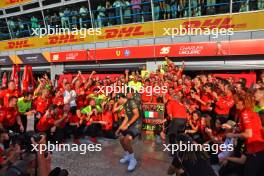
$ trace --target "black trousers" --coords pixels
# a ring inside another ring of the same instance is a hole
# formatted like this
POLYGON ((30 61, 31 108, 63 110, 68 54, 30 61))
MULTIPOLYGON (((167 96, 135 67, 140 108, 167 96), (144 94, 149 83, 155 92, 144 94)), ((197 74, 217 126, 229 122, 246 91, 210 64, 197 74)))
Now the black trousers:
POLYGON ((85 127, 84 132, 86 135, 93 137, 101 137, 103 135, 102 132, 102 128, 101 124, 92 124, 90 125, 85 127))
POLYGON ((168 127, 169 143, 171 144, 175 144, 176 140, 176 136, 181 133, 185 133, 184 132, 186 128, 187 119, 183 118, 173 118, 170 123, 168 127))
POLYGON ((264 166, 264 151, 260 151, 262 152, 256 152, 258 153, 248 155, 245 165, 244 172, 244 176, 263 176, 264 174, 263 170, 264 166))
POLYGON ((24 128, 24 132, 25 132, 27 131, 26 127, 27 129, 27 115, 21 114, 20 115, 21 121, 24 128))
POLYGON ((240 175, 242 176, 243 174, 244 165, 236 163, 229 161, 228 162, 225 166, 222 166, 219 171, 219 175, 221 176, 225 176, 233 174, 234 175, 235 173, 235 176, 240 176, 240 175))

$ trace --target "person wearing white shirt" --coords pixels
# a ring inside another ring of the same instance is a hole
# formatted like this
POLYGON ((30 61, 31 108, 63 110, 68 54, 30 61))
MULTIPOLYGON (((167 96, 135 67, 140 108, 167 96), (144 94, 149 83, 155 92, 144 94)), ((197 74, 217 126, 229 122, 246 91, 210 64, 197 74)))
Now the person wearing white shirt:
POLYGON ((66 108, 68 106, 70 109, 71 113, 75 114, 77 109, 76 96, 77 98, 75 90, 72 90, 71 87, 70 83, 67 83, 65 86, 65 90, 63 94, 64 102, 66 108))

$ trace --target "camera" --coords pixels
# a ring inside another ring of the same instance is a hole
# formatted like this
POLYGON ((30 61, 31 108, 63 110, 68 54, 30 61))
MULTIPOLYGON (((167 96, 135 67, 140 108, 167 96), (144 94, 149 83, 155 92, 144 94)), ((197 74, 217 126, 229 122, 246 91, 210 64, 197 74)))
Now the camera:
POLYGON ((32 151, 32 147, 31 143, 32 145, 31 138, 32 138, 38 143, 41 139, 41 135, 40 133, 30 132, 24 133, 22 134, 11 131, 8 132, 11 143, 12 144, 16 144, 20 145, 21 149, 27 151, 25 152, 30 152, 32 151))

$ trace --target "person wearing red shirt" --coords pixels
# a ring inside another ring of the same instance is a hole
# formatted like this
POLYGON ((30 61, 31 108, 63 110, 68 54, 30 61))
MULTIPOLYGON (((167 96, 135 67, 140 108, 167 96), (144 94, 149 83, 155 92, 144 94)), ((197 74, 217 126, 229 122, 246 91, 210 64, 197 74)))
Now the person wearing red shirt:
POLYGON ((55 97, 53 97, 52 102, 53 104, 59 107, 63 107, 64 103, 63 97, 63 93, 60 91, 58 91, 55 95, 55 97))
POLYGON ((100 124, 102 124, 103 136, 107 138, 111 138, 114 139, 116 138, 115 133, 115 129, 113 128, 114 116, 113 112, 112 112, 114 104, 114 102, 112 99, 110 102, 106 103, 103 107, 103 111, 101 119, 102 123, 100 124))
POLYGON ((53 134, 54 134, 56 130, 56 126, 60 125, 60 123, 64 121, 67 117, 66 115, 59 119, 55 120, 56 112, 56 106, 54 105, 50 105, 48 109, 46 111, 44 115, 44 116, 41 117, 36 126, 38 132, 42 132, 46 133, 48 139, 51 140, 53 139, 53 134))
MULTIPOLYGON (((152 100, 152 93, 150 94, 145 91, 142 93, 141 92, 141 97, 142 103, 150 103, 152 100)), ((148 79, 146 79, 144 84, 144 88, 151 86, 150 84, 150 80, 148 79)))
POLYGON ((23 132, 24 130, 24 128, 20 117, 19 114, 17 107, 17 97, 13 96, 11 96, 10 98, 9 96, 8 106, 6 107, 2 107, 0 110, 0 127, 5 129, 10 130, 17 132, 23 132))
POLYGON ((11 80, 8 84, 8 88, 4 90, 0 91, 0 99, 1 97, 4 101, 4 106, 8 106, 8 101, 11 96, 14 96, 18 98, 20 95, 19 91, 17 90, 16 89, 15 82, 11 80))
POLYGON ((228 120, 229 116, 230 109, 234 106, 234 104, 233 93, 235 92, 231 85, 225 85, 223 95, 219 96, 218 97, 217 93, 213 92, 213 95, 215 98, 216 99, 214 113, 215 111, 216 117, 220 119, 222 123, 224 123, 228 120))
POLYGON ((200 109, 203 115, 207 115, 205 114, 211 115, 212 113, 212 108, 213 110, 212 106, 214 98, 212 95, 212 90, 213 84, 209 83, 206 83, 204 86, 204 90, 201 94, 201 97, 195 97, 195 98, 200 104, 200 109))
POLYGON ((202 141, 200 134, 201 130, 201 112, 199 111, 195 111, 192 113, 192 117, 188 120, 189 128, 190 129, 185 130, 186 135, 187 134, 190 134, 194 140, 198 142, 201 141, 202 141))
POLYGON ((167 110, 168 118, 170 121, 168 129, 169 138, 170 144, 175 144, 175 141, 177 134, 182 133, 184 133, 186 126, 186 124, 188 119, 188 115, 187 111, 185 107, 180 101, 179 97, 175 95, 173 95, 172 99, 168 102, 167 107, 166 106, 167 110))
POLYGON ((42 91, 41 96, 37 97, 34 102, 34 107, 36 111, 42 115, 45 113, 48 108, 50 104, 50 99, 48 98, 49 94, 49 90, 45 89, 43 90, 42 91))
POLYGON ((227 133, 226 136, 230 138, 242 138, 246 140, 245 145, 246 145, 246 149, 249 155, 248 155, 244 170, 244 176, 258 176, 263 175, 264 161, 264 133, 259 115, 255 112, 254 111, 254 107, 255 103, 253 95, 249 94, 250 93, 247 93, 243 94, 236 94, 235 97, 235 102, 239 115, 240 133, 227 133))
POLYGON ((66 131, 67 117, 66 119, 63 117, 67 116, 67 113, 65 113, 62 107, 55 104, 56 105, 55 114, 55 121, 63 118, 65 119, 58 125, 57 124, 56 130, 54 136, 55 143, 57 140, 59 144, 63 142, 66 135, 66 131))

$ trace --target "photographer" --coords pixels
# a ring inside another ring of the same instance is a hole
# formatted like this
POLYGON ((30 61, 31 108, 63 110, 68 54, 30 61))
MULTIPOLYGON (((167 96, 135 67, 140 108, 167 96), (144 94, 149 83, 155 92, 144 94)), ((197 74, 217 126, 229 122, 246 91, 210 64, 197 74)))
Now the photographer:
POLYGON ((0 174, 5 171, 8 167, 9 166, 19 158, 21 152, 20 147, 20 146, 16 144, 11 146, 8 148, 4 148, 4 142, 9 140, 10 138, 8 132, 2 129, 0 129, 0 170, 0 174))
POLYGON ((37 174, 39 176, 68 176, 69 174, 67 170, 56 167, 55 169, 51 170, 51 154, 48 152, 40 152, 40 147, 41 145, 45 145, 47 141, 46 142, 46 137, 43 135, 39 136, 42 138, 38 139, 35 139, 33 136, 31 139, 32 145, 36 145, 38 149, 37 156, 37 163, 36 163, 38 167, 37 174))
MULTIPOLYGON (((209 157, 206 152, 202 151, 184 150, 178 150, 174 156, 173 160, 170 166, 167 171, 167 174, 170 175, 176 174, 180 176, 216 176, 213 169, 210 164, 209 159, 209 157)), ((186 144, 195 144, 195 143, 189 136, 181 134, 178 134, 176 138, 176 144, 181 144, 179 143, 186 144)))

